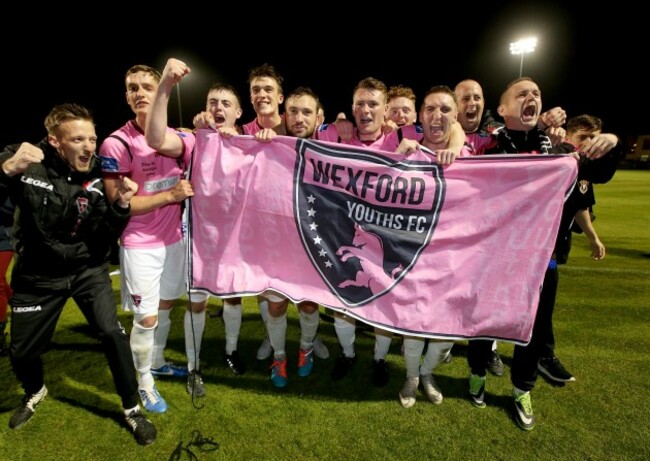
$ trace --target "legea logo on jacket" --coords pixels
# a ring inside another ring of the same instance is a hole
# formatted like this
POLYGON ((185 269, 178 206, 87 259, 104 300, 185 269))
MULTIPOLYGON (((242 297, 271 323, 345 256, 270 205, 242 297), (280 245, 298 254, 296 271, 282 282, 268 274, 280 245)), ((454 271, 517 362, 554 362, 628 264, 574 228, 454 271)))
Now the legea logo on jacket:
POLYGON ((35 178, 25 176, 21 176, 21 182, 31 185, 45 189, 51 191, 53 191, 53 185, 35 178))
POLYGON ((35 306, 12 306, 12 312, 15 313, 37 312, 39 312, 43 308, 39 305, 35 306))

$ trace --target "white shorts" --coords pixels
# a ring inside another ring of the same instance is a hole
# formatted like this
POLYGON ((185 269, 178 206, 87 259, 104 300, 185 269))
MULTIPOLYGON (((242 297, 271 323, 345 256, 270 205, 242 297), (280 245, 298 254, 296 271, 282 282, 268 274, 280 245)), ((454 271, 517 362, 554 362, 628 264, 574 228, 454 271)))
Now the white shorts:
POLYGON ((201 290, 193 289, 192 288, 189 292, 190 302, 202 302, 206 301, 209 297, 209 292, 201 290))
POLYGON ((266 290, 260 295, 265 298, 269 301, 277 303, 278 303, 288 299, 287 298, 279 293, 274 291, 275 290, 266 290))
POLYGON ((183 296, 187 291, 187 283, 185 245, 180 241, 174 244, 160 248, 132 249, 120 248, 120 256, 121 268, 120 275, 122 306, 125 310, 129 310, 136 314, 157 314, 160 300, 174 300, 183 296))

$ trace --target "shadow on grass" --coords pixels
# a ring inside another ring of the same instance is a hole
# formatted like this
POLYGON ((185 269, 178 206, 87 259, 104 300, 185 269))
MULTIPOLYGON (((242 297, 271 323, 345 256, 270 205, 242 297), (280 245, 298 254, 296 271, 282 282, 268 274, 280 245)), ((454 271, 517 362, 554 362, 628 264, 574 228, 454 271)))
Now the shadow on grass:
POLYGON ((67 386, 62 386, 56 391, 60 394, 55 397, 58 401, 77 408, 83 409, 100 417, 114 420, 119 426, 124 426, 124 417, 123 410, 118 405, 113 412, 104 408, 115 404, 114 402, 105 400, 100 404, 96 403, 98 398, 96 394, 90 392, 84 391, 67 386), (73 394, 74 398, 69 397, 65 394, 69 395, 73 394))
MULTIPOLYGON (((387 360, 390 378, 386 387, 376 388, 372 383, 372 371, 374 344, 374 334, 371 328, 358 328, 355 348, 358 359, 346 377, 339 381, 332 381, 330 374, 341 352, 332 322, 320 322, 319 337, 329 349, 330 357, 324 360, 315 357, 314 372, 305 378, 297 376, 300 327, 297 316, 288 317, 286 351, 287 357, 288 387, 280 390, 275 388, 270 381, 271 358, 260 361, 256 359, 257 350, 264 338, 264 329, 259 312, 244 313, 238 348, 239 353, 248 370, 242 375, 234 375, 224 362, 225 350, 225 330, 222 318, 206 315, 206 325, 201 352, 201 369, 208 395, 216 394, 218 385, 255 393, 271 395, 280 393, 302 399, 361 402, 373 402, 394 401, 398 406, 397 397, 405 378, 405 371, 401 350, 402 341, 398 334, 394 336, 387 360)), ((97 386, 108 393, 115 393, 101 345, 91 327, 84 323, 66 327, 58 331, 44 360, 49 364, 46 374, 47 381, 65 381, 65 377, 70 376, 83 385, 97 386), (98 379, 98 371, 105 371, 105 377, 98 379)), ((446 398, 467 400, 467 379, 447 376, 444 367, 466 367, 467 347, 466 342, 457 342, 452 349, 455 364, 440 364, 434 374, 446 398)), ((172 315, 172 330, 165 351, 166 359, 179 364, 185 364, 185 341, 183 330, 184 307, 177 306, 172 315)), ((182 387, 180 392, 184 394, 185 378, 157 377, 158 382, 176 382, 182 387)), ((129 334, 132 320, 131 313, 118 316, 129 334)), ((508 379, 510 357, 502 357, 508 368, 503 377, 494 379, 508 379)), ((76 403, 97 409, 85 402, 90 399, 82 398, 76 403)), ((502 404, 505 409, 513 402, 507 398, 502 404)))
POLYGON ((607 251, 608 256, 615 256, 624 258, 637 259, 645 259, 650 258, 650 253, 643 253, 642 251, 647 250, 644 248, 643 250, 639 249, 634 249, 614 247, 608 246, 607 251))

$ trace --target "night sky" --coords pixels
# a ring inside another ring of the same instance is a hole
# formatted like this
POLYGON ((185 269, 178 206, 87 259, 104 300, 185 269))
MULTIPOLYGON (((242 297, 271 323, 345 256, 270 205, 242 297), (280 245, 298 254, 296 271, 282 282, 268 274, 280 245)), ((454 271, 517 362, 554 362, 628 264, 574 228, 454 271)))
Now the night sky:
MULTIPOLYGON (((429 3, 398 8, 396 4, 385 10, 371 4, 362 4, 374 13, 352 14, 350 6, 319 12, 319 3, 303 11, 278 11, 274 3, 265 8, 251 7, 236 14, 197 3, 197 9, 165 10, 167 23, 154 22, 153 4, 133 4, 111 20, 101 12, 88 17, 86 11, 65 15, 59 10, 41 13, 37 20, 26 14, 17 18, 28 18, 24 34, 0 30, 2 55, 3 121, 0 136, 0 145, 23 141, 38 142, 45 134, 42 122, 53 104, 75 102, 87 106, 94 114, 100 140, 133 117, 125 101, 124 73, 133 64, 149 64, 162 70, 168 56, 185 60, 194 72, 180 84, 182 125, 189 126, 194 114, 203 109, 208 88, 216 80, 232 84, 241 92, 244 114, 240 120, 244 124, 255 117, 248 98, 247 70, 266 62, 273 65, 284 77, 285 94, 297 86, 310 86, 322 98, 328 122, 341 110, 350 115, 352 91, 359 80, 372 75, 389 85, 402 84, 413 87, 418 98, 431 86, 443 83, 452 87, 462 78, 474 78, 483 84, 488 108, 495 109, 500 94, 509 81, 519 76, 520 57, 509 54, 509 43, 533 34, 539 39, 535 52, 524 56, 523 74, 536 80, 542 91, 544 109, 562 105, 570 116, 589 113, 603 118, 606 130, 626 137, 639 134, 650 134, 650 94, 646 67, 650 50, 650 20, 646 24, 640 11, 617 2, 606 10, 597 10, 594 3, 582 2, 584 10, 568 11, 566 6, 549 0, 544 2, 495 2, 472 8, 455 1, 455 11, 429 3)), ((170 125, 180 125, 176 93, 170 104, 170 125)))

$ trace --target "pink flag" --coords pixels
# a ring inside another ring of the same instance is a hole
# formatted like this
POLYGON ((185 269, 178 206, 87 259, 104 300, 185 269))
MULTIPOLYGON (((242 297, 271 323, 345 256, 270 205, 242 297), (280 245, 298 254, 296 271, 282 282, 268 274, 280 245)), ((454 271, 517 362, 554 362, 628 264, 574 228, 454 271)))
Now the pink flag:
POLYGON ((572 187, 577 173, 576 160, 566 156, 538 155, 506 155, 462 158, 442 169, 428 155, 420 152, 406 158, 392 153, 323 142, 279 136, 269 143, 258 142, 248 135, 225 140, 212 130, 199 130, 190 177, 195 191, 190 210, 191 272, 190 285, 222 297, 256 295, 270 288, 295 301, 310 300, 379 327, 402 334, 452 339, 491 338, 525 344, 530 338, 543 277, 553 250, 565 196, 572 187))

